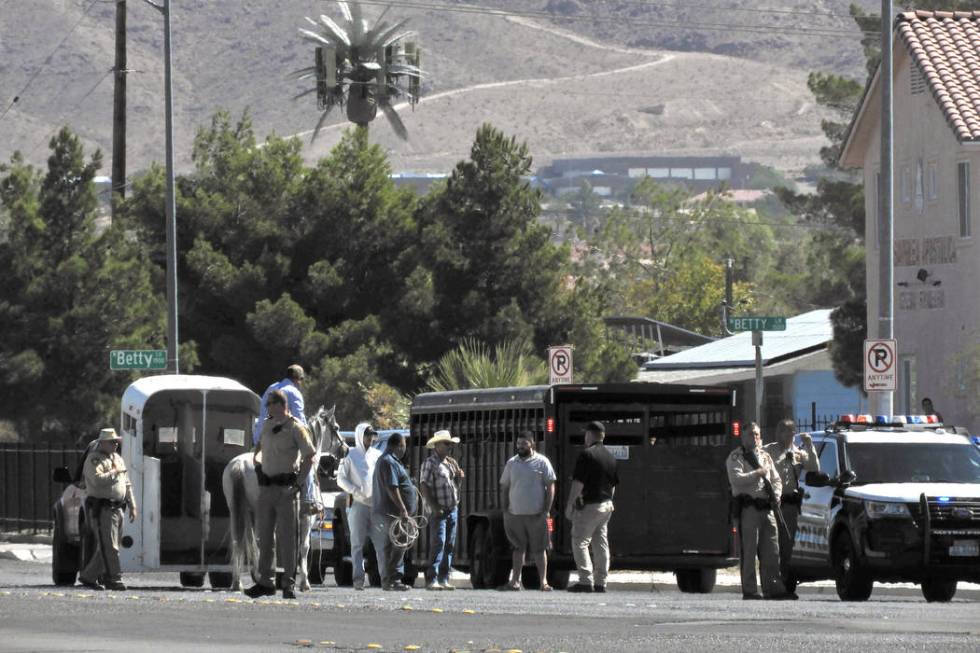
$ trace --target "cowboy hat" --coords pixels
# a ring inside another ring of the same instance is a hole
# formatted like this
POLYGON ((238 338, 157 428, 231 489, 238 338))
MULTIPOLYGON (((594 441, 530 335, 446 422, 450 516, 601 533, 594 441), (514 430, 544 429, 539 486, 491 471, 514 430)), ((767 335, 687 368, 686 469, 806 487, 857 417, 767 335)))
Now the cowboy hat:
POLYGON ((113 428, 105 428, 100 431, 100 433, 97 440, 101 442, 106 441, 118 441, 122 439, 113 428))
POLYGON ((452 437, 448 430, 439 430, 427 441, 426 448, 430 449, 434 448, 437 443, 442 442, 448 442, 454 444, 458 444, 461 440, 457 437, 452 437))

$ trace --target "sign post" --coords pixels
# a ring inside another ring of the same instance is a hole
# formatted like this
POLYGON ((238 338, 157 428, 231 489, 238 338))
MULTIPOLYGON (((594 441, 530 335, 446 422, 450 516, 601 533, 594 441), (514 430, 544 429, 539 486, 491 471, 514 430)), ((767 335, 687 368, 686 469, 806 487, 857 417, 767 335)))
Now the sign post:
POLYGON ((110 350, 109 362, 111 370, 167 370, 167 350, 110 350))
POLYGON ((727 317, 727 327, 731 332, 751 331, 755 357, 755 421, 761 428, 762 422, 762 407, 764 388, 764 381, 762 357, 763 331, 786 331, 786 316, 740 316, 740 317, 727 317))
POLYGON ((897 341, 893 339, 867 339, 864 343, 864 359, 863 363, 864 375, 864 391, 869 392, 892 392, 896 390, 897 370, 896 362, 897 356, 897 341))
POLYGON ((548 350, 549 381, 551 385, 564 384, 571 384, 573 377, 573 348, 571 345, 552 346, 548 350))

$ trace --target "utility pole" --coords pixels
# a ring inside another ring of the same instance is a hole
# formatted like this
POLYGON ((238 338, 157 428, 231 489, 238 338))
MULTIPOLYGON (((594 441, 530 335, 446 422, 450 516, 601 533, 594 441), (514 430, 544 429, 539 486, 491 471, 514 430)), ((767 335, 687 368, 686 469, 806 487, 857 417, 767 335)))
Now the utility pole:
POLYGON ((115 49, 112 158, 111 189, 113 196, 112 206, 115 207, 115 195, 124 196, 126 184, 126 76, 127 72, 126 27, 126 0, 116 0, 115 27, 115 49))
MULTIPOLYGON (((880 234, 879 247, 879 285, 877 337, 881 339, 894 339, 894 298, 893 293, 894 255, 893 170, 893 39, 892 31, 893 13, 892 0, 881 0, 881 95, 880 182, 879 195, 880 215, 876 216, 879 221, 880 234)), ((879 391, 877 395, 877 408, 875 413, 879 415, 893 415, 893 391, 879 391)))
POLYGON ((166 181, 165 207, 166 215, 166 284, 168 311, 167 338, 167 369, 175 374, 179 374, 178 306, 176 239, 176 213, 175 190, 173 105, 172 80, 171 13, 171 0, 163 0, 163 4, 158 4, 152 0, 143 0, 162 13, 164 18, 165 119, 166 181))

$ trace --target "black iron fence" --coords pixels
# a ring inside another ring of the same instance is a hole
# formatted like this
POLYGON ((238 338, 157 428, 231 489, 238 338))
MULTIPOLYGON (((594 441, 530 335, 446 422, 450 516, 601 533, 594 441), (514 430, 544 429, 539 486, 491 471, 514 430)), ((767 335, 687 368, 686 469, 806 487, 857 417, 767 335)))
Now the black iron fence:
POLYGON ((824 430, 838 419, 838 415, 817 415, 816 402, 811 402, 811 409, 809 414, 796 417, 797 432, 802 432, 806 431, 811 432, 824 430))
POLYGON ((38 443, 1 443, 0 448, 0 518, 0 531, 49 531, 52 527, 52 505, 64 489, 61 484, 52 482, 52 470, 57 467, 67 467, 73 475, 84 452, 73 445, 38 443))

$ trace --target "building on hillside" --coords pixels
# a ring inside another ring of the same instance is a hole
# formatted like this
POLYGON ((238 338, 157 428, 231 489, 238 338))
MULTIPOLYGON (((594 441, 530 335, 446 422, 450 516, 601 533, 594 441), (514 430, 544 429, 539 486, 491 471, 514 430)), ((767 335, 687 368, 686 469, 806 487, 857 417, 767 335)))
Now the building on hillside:
POLYGON ((606 196, 627 192, 640 180, 648 177, 664 183, 683 185, 695 193, 723 187, 742 188, 747 184, 755 168, 755 164, 743 163, 740 157, 724 156, 696 157, 670 156, 620 156, 616 157, 588 157, 568 159, 556 159, 550 164, 539 169, 536 175, 545 189, 557 196, 578 191, 583 181, 587 181, 597 195, 606 196))
MULTIPOLYGON (((718 198, 732 203, 743 208, 750 207, 773 196, 772 190, 736 189, 727 189, 717 194, 718 198)), ((690 198, 690 202, 702 202, 707 200, 709 196, 709 190, 690 198)))
MULTIPOLYGON (((842 386, 834 377, 828 346, 833 337, 830 309, 808 312, 788 319, 786 331, 764 332, 762 356, 764 382, 761 426, 768 437, 780 419, 794 418, 802 428, 819 428, 838 415, 863 412, 865 407, 860 390, 842 386)), ((645 364, 635 380, 641 382, 678 383, 701 385, 724 385, 736 390, 736 419, 745 422, 754 420, 755 402, 755 353, 750 332, 743 332, 680 352, 645 364)))
POLYGON ((444 173, 427 173, 400 172, 389 175, 391 179, 398 188, 411 188, 418 195, 425 195, 430 191, 433 185, 448 178, 448 175, 444 173))
MULTIPOLYGON (((980 361, 980 251, 977 212, 980 202, 980 73, 977 45, 980 40, 980 12, 944 12, 916 11, 899 14, 895 22, 893 75, 894 79, 894 332, 898 345, 898 389, 893 406, 896 413, 921 412, 921 398, 930 397, 947 422, 980 430, 980 379, 976 378, 980 361)), ((878 192, 880 176, 880 68, 873 78, 848 133, 841 156, 842 166, 863 169, 867 216, 879 216, 878 192)), ((879 219, 866 220, 869 337, 876 336, 879 305, 879 261, 881 253, 879 219)))

